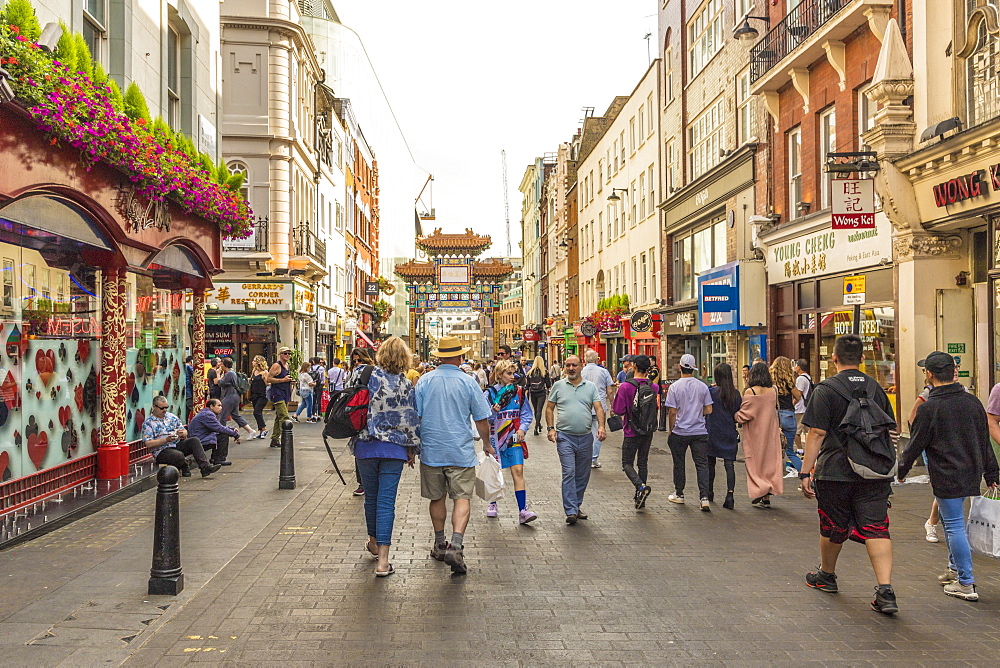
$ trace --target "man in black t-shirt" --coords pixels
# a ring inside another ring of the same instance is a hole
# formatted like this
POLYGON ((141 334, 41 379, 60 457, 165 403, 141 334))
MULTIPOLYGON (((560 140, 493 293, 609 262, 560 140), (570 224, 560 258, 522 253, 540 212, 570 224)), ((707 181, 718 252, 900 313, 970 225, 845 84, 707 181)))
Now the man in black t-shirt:
POLYGON ((853 390, 864 388, 869 396, 873 394, 878 404, 887 415, 894 416, 894 410, 885 393, 875 380, 858 370, 864 359, 862 338, 855 334, 840 336, 836 341, 832 358, 839 374, 815 386, 801 424, 809 428, 801 474, 803 494, 808 498, 817 498, 820 521, 820 542, 821 564, 818 570, 806 574, 806 581, 809 586, 831 593, 838 591, 835 567, 844 542, 849 539, 865 544, 878 584, 871 609, 887 615, 899 611, 891 584, 892 550, 889 532, 888 501, 891 489, 891 479, 865 479, 854 472, 847 458, 846 450, 837 437, 837 429, 846 414, 849 401, 840 393, 852 394, 853 390))
POLYGON ((221 399, 221 387, 217 384, 220 377, 218 369, 220 359, 217 357, 213 357, 210 361, 211 367, 208 371, 206 380, 208 386, 209 398, 221 399))

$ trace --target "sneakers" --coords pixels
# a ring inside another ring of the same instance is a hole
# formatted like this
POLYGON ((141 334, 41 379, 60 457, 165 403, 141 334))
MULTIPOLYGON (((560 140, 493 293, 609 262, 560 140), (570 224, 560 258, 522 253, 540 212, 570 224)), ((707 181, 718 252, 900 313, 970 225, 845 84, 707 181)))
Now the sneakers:
POLYGON ((830 593, 838 593, 837 576, 833 573, 827 573, 818 567, 816 571, 808 572, 805 577, 806 582, 808 586, 830 593))
POLYGON ((519 523, 523 525, 531 522, 537 519, 537 515, 527 507, 519 512, 519 523))
POLYGON ((443 561, 451 567, 453 574, 462 575, 467 573, 467 568, 464 559, 463 547, 454 547, 450 543, 444 552, 443 561))
POLYGON ((207 477, 221 469, 222 465, 220 464, 208 464, 200 468, 202 477, 207 477))
POLYGON ((883 614, 890 615, 898 612, 898 607, 895 594, 891 586, 882 587, 878 586, 875 589, 875 596, 871 604, 872 610, 883 614))
POLYGON ((723 508, 733 510, 735 503, 734 499, 734 495, 732 492, 728 492, 725 500, 723 503, 723 508))
POLYGON ((256 431, 251 428, 250 432, 248 433, 247 440, 255 439, 259 437, 259 432, 256 431))
POLYGON ((685 504, 684 495, 680 494, 673 493, 668 495, 668 501, 678 504, 685 504))
POLYGON ((602 466, 600 462, 595 460, 592 464, 592 469, 597 469, 602 468, 602 466))
POLYGON ((488 504, 486 512, 486 518, 498 518, 498 507, 495 501, 488 504))
POLYGON ((651 487, 643 483, 636 492, 635 497, 635 508, 640 509, 645 507, 646 501, 651 492, 651 487))
POLYGON ((798 470, 793 467, 795 466, 787 465, 785 470, 787 471, 783 477, 787 479, 792 478, 797 478, 799 474, 798 470))
POLYGON ((363 487, 364 486, 360 486, 353 492, 353 496, 363 496, 365 495, 365 491, 363 487))
POLYGON ((260 431, 257 437, 257 438, 262 440, 268 437, 268 431, 269 430, 265 429, 260 431))
POLYGON ((935 543, 940 542, 937 533, 937 525, 931 524, 928 520, 924 525, 925 530, 926 534, 925 538, 927 542, 935 543))
POLYGON ((947 595, 969 601, 978 601, 979 597, 976 589, 975 584, 963 585, 956 581, 945 585, 944 592, 947 595))
POLYGON ((711 512, 711 506, 710 502, 708 498, 702 498, 700 501, 701 511, 706 512, 711 512))
POLYGON ((430 552, 430 556, 436 560, 440 561, 444 561, 444 557, 449 545, 448 541, 443 543, 436 544, 431 548, 430 552))
POLYGON ((937 577, 938 582, 943 586, 954 583, 958 582, 958 573, 954 569, 948 568, 945 572, 937 577))
POLYGON ((758 508, 767 509, 771 508, 769 496, 764 496, 752 500, 751 505, 758 508))

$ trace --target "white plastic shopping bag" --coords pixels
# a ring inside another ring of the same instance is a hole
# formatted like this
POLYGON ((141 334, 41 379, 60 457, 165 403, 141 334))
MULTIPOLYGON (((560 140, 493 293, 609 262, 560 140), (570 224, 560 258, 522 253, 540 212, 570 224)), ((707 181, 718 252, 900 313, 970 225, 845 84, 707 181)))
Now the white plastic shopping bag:
POLYGON ((492 456, 480 451, 478 456, 480 461, 476 468, 476 478, 475 489, 477 496, 488 502, 493 502, 503 498, 503 491, 505 483, 499 461, 492 456))
POLYGON ((985 495, 972 498, 967 528, 968 537, 971 549, 975 552, 988 556, 1000 558, 1000 492, 988 491, 985 495))

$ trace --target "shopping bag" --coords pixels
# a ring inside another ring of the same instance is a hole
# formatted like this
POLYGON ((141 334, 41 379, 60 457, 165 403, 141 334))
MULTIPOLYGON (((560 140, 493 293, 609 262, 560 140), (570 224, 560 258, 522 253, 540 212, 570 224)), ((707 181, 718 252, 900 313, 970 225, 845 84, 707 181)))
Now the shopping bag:
POLYGON ((477 496, 488 502, 493 502, 503 498, 503 491, 505 484, 499 461, 492 456, 480 451, 479 456, 479 463, 476 468, 476 476, 475 489, 477 496))
POLYGON ((967 533, 970 546, 973 551, 991 557, 1000 558, 1000 492, 990 490, 985 495, 972 498, 969 518, 967 524, 967 533))

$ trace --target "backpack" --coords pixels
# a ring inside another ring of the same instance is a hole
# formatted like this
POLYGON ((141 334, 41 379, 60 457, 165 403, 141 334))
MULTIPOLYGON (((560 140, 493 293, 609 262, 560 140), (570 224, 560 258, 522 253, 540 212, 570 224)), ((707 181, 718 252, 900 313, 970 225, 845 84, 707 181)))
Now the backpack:
POLYGON ((636 379, 625 381, 636 388, 636 392, 628 413, 628 427, 637 435, 644 436, 656 431, 658 423, 658 410, 656 396, 652 389, 652 382, 641 383, 636 379))
POLYGON ((237 379, 236 382, 236 388, 238 392, 241 396, 246 394, 250 388, 250 381, 248 377, 242 372, 236 372, 237 379))
POLYGON ((809 386, 806 393, 803 397, 803 401, 808 401, 809 397, 811 397, 814 389, 815 388, 815 384, 812 379, 810 374, 804 373, 800 376, 805 376, 809 382, 809 386))
POLYGON ((898 465, 896 451, 889 432, 896 427, 895 420, 878 405, 875 385, 868 377, 864 387, 848 388, 834 377, 823 382, 849 402, 843 419, 835 428, 837 439, 843 446, 848 460, 854 472, 862 478, 872 480, 895 479, 898 465))
POLYGON ((358 435, 367 425, 370 397, 368 383, 374 368, 372 365, 366 365, 354 384, 347 386, 342 390, 335 391, 330 394, 330 398, 325 419, 324 436, 337 439, 348 438, 358 435))
POLYGON ((546 386, 546 377, 540 373, 535 373, 528 376, 528 388, 530 393, 535 394, 539 394, 544 393, 546 386))

